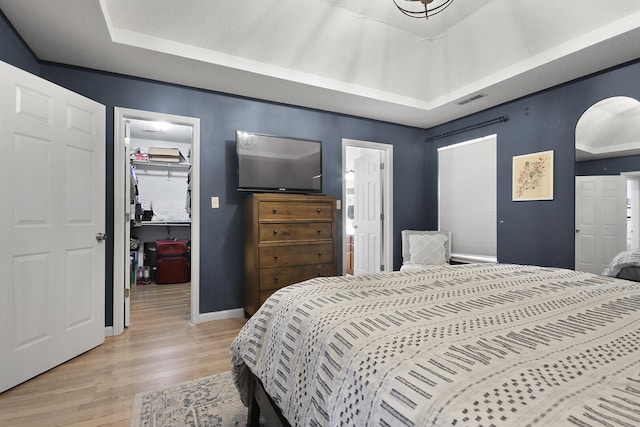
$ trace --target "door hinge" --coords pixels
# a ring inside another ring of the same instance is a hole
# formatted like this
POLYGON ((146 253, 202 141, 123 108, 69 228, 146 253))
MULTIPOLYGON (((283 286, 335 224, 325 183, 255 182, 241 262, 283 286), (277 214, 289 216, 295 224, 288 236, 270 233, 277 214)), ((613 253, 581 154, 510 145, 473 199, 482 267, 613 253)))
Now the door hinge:
POLYGON ((382 263, 380 266, 380 271, 384 271, 384 266, 382 263))
POLYGON ((385 163, 384 165, 384 163, 380 163, 380 170, 384 170, 385 163))
POLYGON ((384 213, 381 213, 380 216, 380 220, 383 221, 384 221, 384 213))
POLYGON ((124 289, 124 299, 129 298, 130 294, 130 289, 126 288, 128 289, 124 289))

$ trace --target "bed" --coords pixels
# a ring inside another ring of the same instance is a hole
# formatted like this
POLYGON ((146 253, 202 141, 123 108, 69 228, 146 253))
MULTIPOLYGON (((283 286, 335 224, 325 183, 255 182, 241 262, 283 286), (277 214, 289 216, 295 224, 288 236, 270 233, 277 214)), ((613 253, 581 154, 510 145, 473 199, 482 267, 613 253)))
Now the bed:
POLYGON ((640 282, 640 250, 638 249, 625 251, 618 254, 605 269, 602 274, 608 276, 621 278, 640 282))
POLYGON ((255 403, 262 409, 272 404, 283 424, 306 426, 469 426, 640 426, 640 283, 570 270, 505 264, 436 265, 422 272, 409 271, 346 277, 318 278, 284 288, 273 295, 245 325, 231 345, 232 371, 244 404, 250 406, 250 418, 257 422, 255 403))

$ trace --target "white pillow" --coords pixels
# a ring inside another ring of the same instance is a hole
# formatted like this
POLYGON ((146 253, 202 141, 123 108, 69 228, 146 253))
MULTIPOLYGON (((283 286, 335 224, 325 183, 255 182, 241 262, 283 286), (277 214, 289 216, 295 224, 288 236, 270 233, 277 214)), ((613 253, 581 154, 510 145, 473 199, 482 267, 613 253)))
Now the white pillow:
POLYGON ((441 234, 411 234, 409 236, 410 262, 413 264, 419 264, 440 265, 447 264, 445 244, 448 240, 447 237, 441 234))
POLYGON ((451 245, 450 238, 451 240, 451 233, 447 231, 443 231, 411 230, 402 230, 401 234, 402 238, 402 252, 403 264, 407 264, 412 263, 411 257, 410 242, 409 237, 412 235, 434 235, 438 234, 442 235, 445 239, 444 248, 445 246, 445 254, 446 262, 449 263, 451 255, 450 253, 451 245))

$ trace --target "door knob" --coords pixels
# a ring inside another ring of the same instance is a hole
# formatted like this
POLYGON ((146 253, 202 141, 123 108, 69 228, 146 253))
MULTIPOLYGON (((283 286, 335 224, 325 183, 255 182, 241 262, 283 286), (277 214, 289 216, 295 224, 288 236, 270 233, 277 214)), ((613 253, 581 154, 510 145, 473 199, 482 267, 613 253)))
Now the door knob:
POLYGON ((104 233, 97 233, 95 237, 98 242, 99 242, 103 241, 107 239, 107 235, 104 233))

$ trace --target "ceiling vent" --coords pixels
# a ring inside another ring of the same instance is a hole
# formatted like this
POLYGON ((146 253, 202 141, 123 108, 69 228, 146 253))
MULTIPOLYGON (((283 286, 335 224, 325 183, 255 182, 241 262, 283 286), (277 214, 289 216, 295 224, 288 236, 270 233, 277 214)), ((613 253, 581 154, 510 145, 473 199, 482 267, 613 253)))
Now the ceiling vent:
POLYGON ((487 96, 486 94, 481 93, 476 95, 475 95, 461 101, 456 104, 461 106, 487 96))

